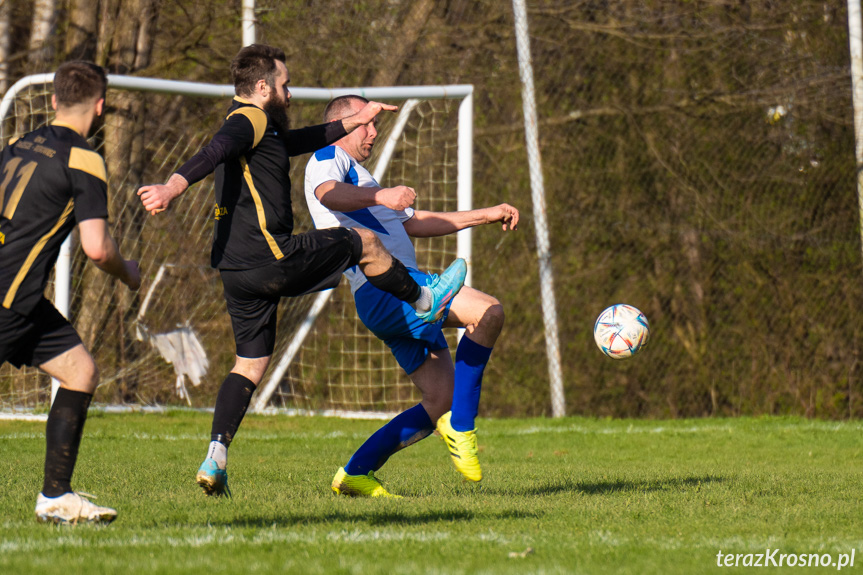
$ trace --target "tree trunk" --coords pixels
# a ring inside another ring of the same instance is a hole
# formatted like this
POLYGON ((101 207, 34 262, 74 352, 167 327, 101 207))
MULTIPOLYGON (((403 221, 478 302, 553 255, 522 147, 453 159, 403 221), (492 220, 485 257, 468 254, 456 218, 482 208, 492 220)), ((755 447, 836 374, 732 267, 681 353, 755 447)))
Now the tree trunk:
POLYGON ((68 29, 65 41, 65 56, 69 59, 78 59, 94 61, 96 57, 99 7, 101 3, 97 0, 70 0, 68 29))
POLYGON ((382 56, 379 63, 378 71, 372 80, 371 85, 378 86, 389 86, 395 84, 404 67, 406 59, 413 51, 421 35, 423 29, 435 6, 435 0, 418 0, 410 4, 410 9, 397 33, 390 35, 390 43, 389 48, 382 56))
MULTIPOLYGON (((109 95, 110 112, 106 114, 103 136, 111 202, 111 219, 115 223, 113 233, 125 258, 140 259, 140 241, 145 213, 140 207, 136 193, 142 179, 144 159, 144 144, 143 131, 145 112, 143 100, 139 94, 123 91, 112 91, 109 95)), ((152 35, 157 14, 157 0, 104 0, 102 7, 103 20, 100 24, 100 36, 96 44, 97 56, 113 74, 130 74, 149 66, 153 41, 152 35), (136 17, 117 18, 119 12, 136 17)), ((118 368, 130 366, 141 353, 132 325, 140 304, 139 295, 116 284, 107 299, 99 299, 103 291, 97 287, 102 282, 91 274, 87 288, 81 308, 90 312, 80 331, 95 340, 99 336, 106 340, 101 343, 110 347, 109 357, 116 358, 118 368), (103 326, 116 326, 112 333, 104 333, 103 326)), ((134 400, 138 383, 133 372, 125 372, 118 383, 121 401, 134 400)))
POLYGON ((52 39, 56 23, 56 0, 35 0, 29 46, 28 73, 36 73, 48 71, 44 68, 54 59, 54 47, 52 39))
POLYGON ((122 0, 101 0, 99 4, 98 29, 96 43, 96 62, 101 65, 106 66, 111 53, 114 35, 121 9, 123 4, 122 0))
POLYGON ((9 66, 8 62, 11 50, 11 31, 10 8, 11 0, 0 0, 0 94, 5 94, 9 87, 9 66))

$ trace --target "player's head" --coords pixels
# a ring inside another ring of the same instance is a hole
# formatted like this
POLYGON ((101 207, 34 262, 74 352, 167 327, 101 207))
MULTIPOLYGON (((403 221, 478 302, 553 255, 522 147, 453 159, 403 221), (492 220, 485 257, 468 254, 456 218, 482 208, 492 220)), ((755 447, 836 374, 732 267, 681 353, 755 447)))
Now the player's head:
MULTIPOLYGON (((377 135, 376 123, 377 119, 368 124, 360 126, 336 143, 357 161, 362 162, 369 158, 377 135)), ((361 110, 369 102, 366 98, 356 95, 339 96, 329 102, 324 112, 324 120, 328 122, 340 120, 353 115, 361 110)))
POLYGON ((284 100, 289 99, 289 94, 282 94, 282 88, 286 89, 288 78, 284 51, 272 46, 260 44, 252 44, 241 49, 231 63, 231 72, 236 94, 241 97, 250 97, 259 89, 262 82, 284 100))
POLYGON ((230 65, 236 94, 243 98, 254 98, 259 97, 262 101, 262 106, 279 129, 285 131, 290 128, 286 110, 289 105, 291 95, 288 89, 289 76, 285 63, 285 54, 281 49, 261 44, 252 44, 241 49, 230 65))
POLYGON ((368 103, 367 99, 358 95, 347 95, 334 98, 328 103, 324 111, 324 121, 329 122, 342 119, 351 115, 368 103), (354 110, 356 105, 360 106, 354 110))
POLYGON ((54 99, 56 107, 60 112, 80 111, 84 112, 91 108, 96 109, 96 115, 101 115, 107 86, 107 78, 105 70, 101 67, 91 62, 85 61, 69 61, 59 66, 54 77, 54 99))

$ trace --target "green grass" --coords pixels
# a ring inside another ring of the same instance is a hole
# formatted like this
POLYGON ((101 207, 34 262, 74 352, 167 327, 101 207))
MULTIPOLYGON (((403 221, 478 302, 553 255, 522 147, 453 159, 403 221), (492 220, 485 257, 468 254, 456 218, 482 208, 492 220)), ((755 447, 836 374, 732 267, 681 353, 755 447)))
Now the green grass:
MULTIPOLYGON (((761 553, 778 547, 781 553, 849 553, 856 548, 854 571, 863 565, 861 486, 863 436, 860 423, 777 419, 653 421, 575 419, 480 420, 481 459, 485 476, 481 486, 463 484, 435 436, 395 455, 379 474, 390 491, 407 496, 401 500, 359 500, 335 497, 328 488, 333 473, 381 422, 248 416, 230 452, 229 468, 234 500, 207 499, 199 491, 192 478, 207 448, 210 415, 176 412, 163 416, 90 414, 73 486, 99 495, 97 502, 118 508, 120 518, 109 527, 61 527, 36 524, 32 510, 41 484, 44 447, 44 423, 0 421, 0 503, 5 514, 0 531, 0 572, 5 573, 503 573, 664 573, 747 572, 752 568, 717 568, 716 552, 761 553)), ((836 572, 835 568, 809 568, 793 572, 836 572)))

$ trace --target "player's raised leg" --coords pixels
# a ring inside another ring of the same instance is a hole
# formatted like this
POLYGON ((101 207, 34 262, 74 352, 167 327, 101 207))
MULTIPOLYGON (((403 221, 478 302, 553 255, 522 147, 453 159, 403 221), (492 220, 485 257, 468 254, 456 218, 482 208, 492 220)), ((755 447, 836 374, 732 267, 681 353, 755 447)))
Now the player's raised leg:
POLYGON ((346 465, 338 471, 332 482, 332 490, 338 494, 355 496, 392 497, 374 476, 374 472, 378 471, 393 454, 429 436, 434 431, 434 423, 449 407, 452 395, 453 366, 448 349, 430 350, 424 362, 410 374, 411 380, 421 390, 423 398, 421 402, 398 415, 372 435, 354 454, 346 465))
POLYGON ((444 326, 449 327, 465 327, 466 331, 457 348, 452 409, 438 420, 437 428, 448 448, 455 467, 470 481, 481 481, 482 473, 478 458, 478 450, 475 421, 477 415, 484 370, 504 323, 504 311, 499 301, 493 297, 466 286, 454 299, 444 326))
POLYGON ((362 256, 359 263, 360 268, 370 283, 379 289, 389 293, 412 306, 420 320, 431 323, 437 321, 442 315, 447 305, 464 285, 467 268, 465 260, 458 258, 440 276, 436 276, 430 285, 424 286, 417 284, 403 264, 397 259, 393 258, 373 232, 363 228, 354 228, 362 241, 362 256))
POLYGON ((77 523, 81 522, 110 523, 118 515, 114 509, 97 506, 72 490, 71 483, 89 405, 98 383, 98 372, 92 357, 80 343, 67 351, 39 365, 42 370, 59 380, 61 384, 50 410, 46 427, 46 452, 43 488, 37 499, 35 511, 38 521, 60 523, 77 523))

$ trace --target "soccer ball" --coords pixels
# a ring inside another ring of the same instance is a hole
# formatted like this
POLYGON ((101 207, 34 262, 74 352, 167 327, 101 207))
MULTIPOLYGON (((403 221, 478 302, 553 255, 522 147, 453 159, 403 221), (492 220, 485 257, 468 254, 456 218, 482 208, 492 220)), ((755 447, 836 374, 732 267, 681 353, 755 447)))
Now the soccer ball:
POLYGON ((649 324, 643 313, 633 306, 625 304, 617 304, 609 307, 600 314, 595 323, 594 330, 594 338, 598 347, 605 355, 614 359, 623 359, 631 357, 647 344, 650 334, 649 324))

